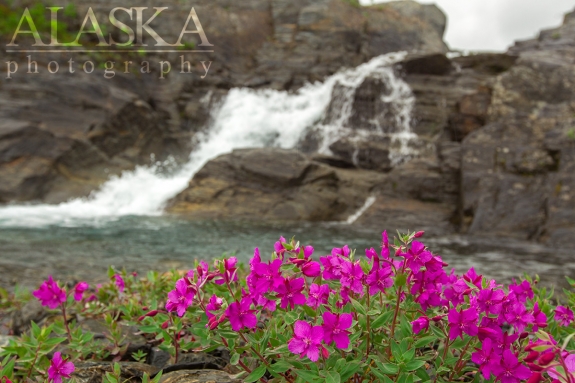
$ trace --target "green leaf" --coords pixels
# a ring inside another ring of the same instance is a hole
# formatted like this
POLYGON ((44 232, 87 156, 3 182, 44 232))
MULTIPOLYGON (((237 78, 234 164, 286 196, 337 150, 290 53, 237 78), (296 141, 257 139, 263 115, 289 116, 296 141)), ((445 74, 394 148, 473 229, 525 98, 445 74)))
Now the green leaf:
POLYGON ((384 313, 374 320, 371 324, 371 328, 374 330, 379 328, 390 322, 393 316, 394 312, 393 311, 389 311, 384 313))
POLYGON ((363 315, 365 315, 367 314, 365 309, 362 304, 352 298, 350 298, 350 300, 353 306, 357 312, 363 315))
POLYGON ((376 363, 381 371, 386 374, 389 375, 394 375, 398 373, 399 371, 399 366, 395 364, 389 363, 376 363))
POLYGON ((237 353, 233 353, 230 359, 230 364, 233 365, 237 365, 239 361, 240 357, 241 356, 237 353))
POLYGON ((248 383, 252 383, 257 381, 258 380, 262 377, 263 377, 266 371, 266 367, 265 365, 261 365, 252 371, 244 380, 244 382, 248 383))
POLYGON ((427 336, 417 340, 414 344, 414 348, 422 348, 437 340, 437 337, 435 336, 427 336))
POLYGON ((267 350, 264 353, 264 355, 268 356, 269 355, 286 353, 289 351, 287 343, 276 348, 267 350))
POLYGON ((418 369, 424 365, 425 365, 426 362, 423 360, 414 359, 406 363, 406 370, 409 371, 413 371, 418 369))
POLYGON ((339 373, 332 371, 328 371, 327 373, 326 371, 325 382, 328 383, 341 383, 341 377, 339 373))
POLYGON ((62 337, 59 337, 55 338, 51 338, 45 341, 43 344, 49 346, 54 346, 59 344, 65 341, 68 338, 62 337))
POLYGON ((367 312, 368 317, 369 316, 373 316, 380 315, 382 311, 373 309, 367 312))
POLYGON ((285 321, 288 325, 295 323, 295 321, 299 319, 299 316, 297 312, 293 311, 290 311, 286 313, 284 317, 285 321))
POLYGON ((341 378, 341 380, 345 382, 346 381, 359 370, 361 365, 360 362, 356 361, 352 361, 346 363, 343 368, 340 372, 341 378))
POLYGON ((415 349, 413 348, 409 350, 402 354, 402 358, 406 363, 412 361, 415 356, 415 349))
POLYGON ((284 361, 282 361, 280 360, 270 366, 271 370, 277 373, 282 373, 292 368, 292 365, 284 361))
POLYGON ((295 373, 306 382, 308 382, 323 381, 323 377, 322 379, 317 373, 307 370, 301 370, 297 369, 299 370, 295 370, 295 373))

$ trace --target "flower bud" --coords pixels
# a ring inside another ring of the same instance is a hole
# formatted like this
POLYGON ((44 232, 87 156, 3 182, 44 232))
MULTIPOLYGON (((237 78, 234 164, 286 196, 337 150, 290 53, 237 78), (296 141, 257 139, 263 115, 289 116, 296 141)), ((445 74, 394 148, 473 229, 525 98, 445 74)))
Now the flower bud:
POLYGON ((322 355, 324 359, 327 359, 329 356, 329 352, 322 344, 322 355))
POLYGON ((529 363, 533 362, 539 357, 540 353, 536 351, 533 351, 528 354, 528 355, 524 360, 524 361, 529 363))
POLYGON ((421 231, 417 232, 414 234, 414 238, 419 238, 423 236, 425 232, 424 231, 421 231))
POLYGON ((541 372, 534 372, 531 376, 527 382, 528 383, 538 383, 542 381, 543 377, 541 372))
POLYGON ((555 353, 553 352, 547 352, 549 353, 545 353, 539 358, 538 363, 541 366, 545 366, 552 362, 555 358, 555 353))
POLYGON ((169 325, 169 320, 166 320, 163 324, 162 322, 161 328, 163 329, 167 329, 169 325))
POLYGON ((437 323, 438 322, 440 322, 445 315, 438 315, 430 319, 433 321, 437 323))
POLYGON ((522 332, 519 337, 520 340, 521 338, 521 340, 526 338, 530 335, 529 334, 528 332, 522 332))
POLYGON ((210 318, 207 325, 205 326, 207 327, 211 330, 213 330, 217 328, 219 324, 217 317, 216 318, 215 316, 210 318))
POLYGON ((533 363, 527 363, 527 365, 531 371, 539 372, 544 370, 544 368, 537 365, 533 363))

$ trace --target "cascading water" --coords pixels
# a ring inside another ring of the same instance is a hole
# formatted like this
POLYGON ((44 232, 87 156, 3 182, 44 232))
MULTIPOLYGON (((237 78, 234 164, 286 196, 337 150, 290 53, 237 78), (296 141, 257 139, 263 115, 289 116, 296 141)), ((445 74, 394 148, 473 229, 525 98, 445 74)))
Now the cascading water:
MULTIPOLYGON (((310 128, 320 132, 319 152, 329 152, 329 145, 352 131, 347 125, 352 113, 354 92, 368 76, 375 76, 386 83, 391 92, 381 97, 392 109, 395 121, 392 133, 380 132, 398 143, 395 150, 390 153, 390 160, 395 163, 412 154, 407 142, 415 137, 410 128, 410 116, 414 100, 408 85, 394 75, 392 65, 404 57, 405 53, 395 53, 377 57, 355 68, 342 71, 328 78, 322 83, 308 84, 295 93, 271 90, 232 89, 219 106, 212 111, 212 126, 206 132, 196 137, 198 144, 186 165, 168 175, 161 173, 161 166, 141 167, 111 179, 87 198, 76 199, 57 205, 17 205, 0 208, 0 226, 28 226, 33 227, 51 225, 73 226, 80 225, 96 225, 127 215, 160 215, 167 201, 186 188, 191 177, 210 159, 239 148, 275 146, 285 148, 294 148, 310 128), (343 93, 334 104, 331 98, 336 85, 343 93), (327 108, 337 111, 327 118, 327 108)), ((354 131, 355 136, 363 133, 354 131)))

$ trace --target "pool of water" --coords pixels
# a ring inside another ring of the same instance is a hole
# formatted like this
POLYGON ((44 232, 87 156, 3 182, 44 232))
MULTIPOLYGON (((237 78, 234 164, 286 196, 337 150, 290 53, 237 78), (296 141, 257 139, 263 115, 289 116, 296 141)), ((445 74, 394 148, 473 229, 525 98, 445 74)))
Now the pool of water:
MULTIPOLYGON (((78 223, 72 226, 49 226, 37 228, 13 227, 0 227, 0 286, 10 288, 17 284, 28 287, 35 287, 50 274, 63 281, 86 280, 93 282, 105 279, 108 266, 144 273, 149 270, 189 269, 196 259, 210 260, 225 254, 236 256, 246 262, 251 256, 255 247, 259 247, 263 257, 273 251, 273 244, 282 235, 287 238, 294 236, 302 243, 314 246, 316 256, 327 254, 334 247, 342 247, 345 243, 362 255, 365 248, 378 247, 381 239, 381 232, 338 223, 299 223, 295 224, 230 221, 191 221, 175 217, 163 216, 159 217, 123 217, 113 221, 85 224, 78 223)), ((553 249, 530 243, 504 239, 458 236, 423 238, 423 242, 459 272, 475 267, 478 272, 504 283, 525 273, 539 274, 546 285, 564 285, 564 276, 575 277, 575 259, 573 251, 553 249)))

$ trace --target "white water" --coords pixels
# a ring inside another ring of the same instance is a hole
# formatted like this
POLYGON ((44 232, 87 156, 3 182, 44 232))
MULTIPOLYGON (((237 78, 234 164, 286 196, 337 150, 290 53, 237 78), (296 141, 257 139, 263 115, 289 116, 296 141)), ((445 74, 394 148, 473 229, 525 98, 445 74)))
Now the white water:
POLYGON ((363 206, 357 211, 347 219, 346 223, 348 224, 352 224, 356 222, 376 201, 376 197, 375 196, 371 196, 366 199, 366 200, 363 206))
POLYGON ((292 149, 303 137, 308 129, 312 127, 322 133, 320 151, 328 152, 329 145, 350 132, 346 124, 351 114, 354 92, 369 75, 375 75, 386 81, 393 93, 381 99, 392 104, 396 121, 395 133, 389 135, 401 144, 398 150, 390 155, 393 162, 411 154, 406 142, 414 137, 410 129, 410 115, 413 102, 413 97, 407 84, 393 75, 391 65, 403 58, 404 53, 396 53, 377 57, 359 67, 342 71, 328 78, 322 83, 308 84, 295 93, 271 90, 232 89, 219 107, 212 111, 212 125, 205 134, 199 136, 197 148, 190 156, 189 162, 170 175, 162 174, 159 164, 149 167, 139 167, 133 171, 112 178, 87 198, 76 199, 57 205, 14 205, 0 208, 0 226, 15 226, 36 227, 50 225, 74 226, 79 225, 96 225, 128 215, 152 216, 161 215, 166 202, 186 188, 190 179, 207 161, 219 155, 230 152, 235 149, 272 146, 292 149), (337 83, 344 88, 344 96, 338 99, 338 114, 326 121, 326 111, 331 101, 333 88, 337 83))

